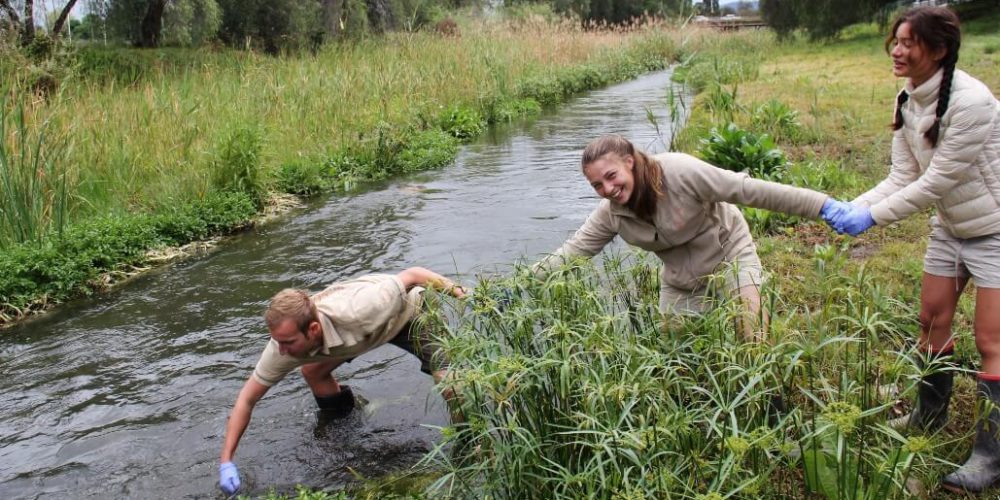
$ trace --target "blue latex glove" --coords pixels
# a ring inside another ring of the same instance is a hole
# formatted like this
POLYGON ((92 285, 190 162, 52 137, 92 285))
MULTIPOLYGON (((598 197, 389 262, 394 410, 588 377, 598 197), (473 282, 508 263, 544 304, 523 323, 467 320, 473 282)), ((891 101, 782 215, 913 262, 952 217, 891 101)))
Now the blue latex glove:
POLYGON ((228 495, 233 495, 238 491, 241 485, 239 472, 235 463, 231 462, 225 462, 220 464, 219 470, 220 482, 220 488, 228 495))
POLYGON ((849 203, 833 199, 834 198, 828 198, 824 203, 819 213, 820 217, 830 226, 836 228, 836 226, 840 221, 841 218, 852 211, 854 207, 849 203))
POLYGON ((836 223, 835 228, 838 232, 850 234, 852 236, 857 236, 876 224, 872 216, 869 208, 863 207, 855 206, 852 211, 840 218, 839 222, 836 223))

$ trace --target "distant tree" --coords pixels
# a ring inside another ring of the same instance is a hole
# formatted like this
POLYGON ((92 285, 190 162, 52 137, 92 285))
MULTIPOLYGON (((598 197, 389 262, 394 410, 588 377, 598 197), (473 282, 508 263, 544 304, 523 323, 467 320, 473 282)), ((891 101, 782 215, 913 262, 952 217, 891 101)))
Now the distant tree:
POLYGON ((163 16, 163 32, 162 37, 164 44, 179 46, 198 46, 217 37, 222 20, 222 13, 216 0, 172 0, 168 4, 163 16))
POLYGON ((701 10, 702 14, 710 16, 717 16, 721 14, 721 10, 719 0, 703 0, 701 3, 701 10))
POLYGON ((801 2, 798 0, 761 0, 759 7, 761 16, 766 23, 775 31, 779 39, 783 40, 791 37, 795 30, 800 27, 801 23, 799 15, 799 9, 801 2))
MULTIPOLYGON (((20 5, 10 0, 0 0, 0 21, 4 21, 19 33, 18 37, 22 46, 27 46, 34 42, 36 34, 34 0, 24 0, 20 5), (21 8, 19 13, 17 7, 21 8)), ((52 24, 52 36, 55 37, 64 32, 69 13, 78 0, 69 0, 62 7, 52 24)))
POLYGON ((163 20, 163 16, 167 6, 168 0, 149 0, 146 5, 144 15, 140 23, 139 36, 136 45, 140 47, 152 48, 160 46, 162 32, 163 20))
POLYGON ((241 47, 248 44, 261 49, 270 54, 276 54, 284 50, 295 50, 308 47, 323 30, 323 12, 321 4, 318 0, 217 0, 221 11, 220 39, 230 45, 241 47))
POLYGON ((105 35, 105 26, 104 19, 99 15, 90 11, 80 21, 74 20, 71 21, 73 35, 75 39, 90 40, 97 40, 104 39, 105 35))
POLYGON ((897 4, 896 0, 761 0, 760 9, 763 18, 778 34, 782 38, 788 37, 798 28, 804 29, 811 40, 835 38, 842 29, 852 24, 884 19, 886 10, 897 4))

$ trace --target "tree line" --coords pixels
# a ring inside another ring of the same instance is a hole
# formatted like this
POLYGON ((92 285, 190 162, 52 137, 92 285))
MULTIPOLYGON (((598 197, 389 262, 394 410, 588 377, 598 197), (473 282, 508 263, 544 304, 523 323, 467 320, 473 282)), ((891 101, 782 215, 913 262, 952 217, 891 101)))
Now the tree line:
MULTIPOLYGON (((53 38, 71 37, 75 40, 97 40, 112 43, 122 43, 138 47, 181 46, 195 46, 216 42, 238 47, 250 47, 271 53, 317 46, 326 40, 339 37, 403 29, 416 29, 445 15, 448 10, 464 6, 475 0, 83 0, 86 14, 82 19, 67 20, 69 12, 77 4, 77 0, 65 0, 60 3, 58 19, 44 22, 46 36, 53 38)), ((7 40, 16 38, 23 46, 29 45, 39 35, 37 6, 34 0, 0 0, 0 31, 10 33, 7 40)))
MULTIPOLYGON (((315 47, 327 40, 348 36, 404 29, 415 30, 445 18, 449 10, 492 0, 82 0, 87 13, 82 19, 69 19, 69 13, 79 0, 56 1, 45 23, 47 36, 130 44, 137 47, 180 46, 198 46, 208 43, 222 43, 230 46, 255 48, 269 53, 315 47)), ((685 19, 697 14, 718 15, 729 13, 748 15, 758 14, 783 38, 802 30, 810 39, 833 38, 845 27, 854 23, 877 21, 884 23, 893 12, 913 4, 912 0, 739 0, 500 0, 509 5, 539 4, 548 6, 556 13, 578 19, 586 26, 629 23, 646 16, 685 19)), ((37 14, 35 0, 0 0, 0 32, 28 47, 37 36, 37 14)), ((988 9, 1000 6, 1000 0, 950 0, 949 5, 981 5, 988 9)))

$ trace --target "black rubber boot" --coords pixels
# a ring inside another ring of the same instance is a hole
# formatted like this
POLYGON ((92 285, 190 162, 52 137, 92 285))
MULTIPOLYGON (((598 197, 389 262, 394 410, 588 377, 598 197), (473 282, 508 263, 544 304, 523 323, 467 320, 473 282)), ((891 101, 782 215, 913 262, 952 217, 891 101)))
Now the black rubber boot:
POLYGON ((340 418, 349 414, 353 409, 355 405, 355 399, 352 391, 350 387, 346 385, 340 385, 341 391, 331 396, 314 396, 317 404, 326 417, 340 418))
POLYGON ((975 439, 971 455, 961 467, 943 479, 943 485, 946 489, 959 493, 969 492, 974 493, 982 492, 995 486, 1000 480, 1000 441, 997 436, 1000 431, 1000 381, 980 378, 977 385, 979 394, 990 403, 986 412, 977 420, 975 439))
POLYGON ((767 422, 770 427, 776 427, 788 413, 788 408, 781 394, 775 394, 770 397, 767 406, 767 422))
MULTIPOLYGON (((932 373, 923 377, 918 386, 918 394, 916 404, 912 412, 889 421, 889 426, 898 430, 908 427, 920 428, 926 431, 933 432, 943 428, 947 421, 948 407, 953 388, 954 372, 949 369, 932 373)), ((950 357, 952 350, 937 355, 939 358, 950 357)), ((926 361, 921 361, 921 367, 925 366, 926 361)))

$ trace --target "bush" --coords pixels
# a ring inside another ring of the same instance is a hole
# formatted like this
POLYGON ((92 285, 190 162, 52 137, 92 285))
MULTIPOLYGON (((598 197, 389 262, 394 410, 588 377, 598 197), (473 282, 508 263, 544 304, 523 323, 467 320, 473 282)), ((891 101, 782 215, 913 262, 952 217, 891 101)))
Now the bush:
POLYGON ((771 180, 780 180, 787 166, 787 161, 784 154, 767 134, 754 134, 743 129, 734 123, 729 123, 723 130, 713 127, 706 138, 702 139, 699 151, 702 159, 719 167, 738 172, 746 172, 753 177, 771 180))
POLYGON ((218 157, 213 166, 213 185, 217 190, 242 193, 247 194, 257 207, 261 208, 266 200, 267 192, 261 169, 260 152, 262 148, 262 138, 259 129, 252 127, 238 127, 230 132, 219 145, 217 155, 218 157))
POLYGON ((317 194, 332 189, 332 183, 324 174, 325 166, 320 162, 314 162, 300 159, 295 161, 285 163, 278 170, 276 174, 276 188, 282 192, 306 196, 317 194))
POLYGON ((457 154, 458 150, 458 141, 453 135, 441 130, 431 129, 414 134, 399 155, 398 160, 401 172, 411 172, 435 169, 443 167, 451 163, 457 154))
POLYGON ((756 129, 765 131, 777 140, 789 140, 794 142, 800 138, 801 132, 801 124, 798 119, 798 112, 776 99, 773 99, 756 107, 753 112, 751 119, 752 126, 756 129))
POLYGON ((557 104, 563 100, 563 90, 561 84, 556 78, 549 76, 539 76, 526 79, 518 85, 516 95, 521 98, 529 98, 535 100, 543 106, 557 104))
POLYGON ((485 130, 487 125, 485 120, 477 110, 471 107, 462 105, 452 105, 443 110, 438 117, 438 122, 441 129, 456 138, 461 139, 467 139, 475 137, 482 134, 485 130))
POLYGON ((454 390, 465 421, 443 429, 446 444, 434 451, 448 470, 429 492, 457 498, 799 498, 819 491, 831 498, 892 498, 905 496, 905 478, 926 471, 935 460, 929 446, 917 449, 910 440, 877 424, 893 404, 892 398, 879 399, 878 385, 901 380, 902 368, 912 363, 898 345, 914 324, 911 308, 878 294, 877 284, 863 276, 849 279, 843 269, 844 253, 819 249, 814 267, 803 270, 820 305, 805 312, 789 306, 772 290, 764 289, 764 300, 781 306, 766 344, 745 343, 736 330, 737 303, 722 300, 701 316, 663 316, 658 313, 659 267, 640 254, 633 263, 612 254, 599 263, 575 261, 542 276, 522 267, 506 278, 481 277, 471 298, 455 311, 429 297, 429 312, 421 317, 440 340, 451 362, 453 378, 442 385, 454 390), (775 414, 776 394, 795 403, 785 416, 775 414), (801 476, 844 478, 831 489, 801 476), (811 454, 828 461, 822 470, 800 458, 811 454))

